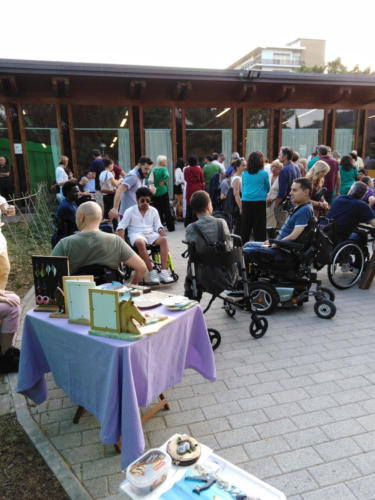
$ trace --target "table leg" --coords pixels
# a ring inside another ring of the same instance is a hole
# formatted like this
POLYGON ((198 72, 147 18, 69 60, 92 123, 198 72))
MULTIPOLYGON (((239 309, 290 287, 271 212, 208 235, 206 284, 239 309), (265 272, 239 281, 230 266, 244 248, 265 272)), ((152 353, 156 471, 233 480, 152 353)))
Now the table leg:
MULTIPOLYGON (((159 395, 160 401, 148 411, 141 417, 141 421, 142 425, 146 422, 162 408, 166 410, 170 410, 170 407, 168 402, 164 394, 162 393, 159 395)), ((115 449, 118 453, 121 453, 121 435, 120 438, 118 442, 114 445, 115 449)))
POLYGON ((76 424, 78 424, 81 417, 86 411, 85 407, 79 406, 77 410, 73 419, 73 423, 76 424))

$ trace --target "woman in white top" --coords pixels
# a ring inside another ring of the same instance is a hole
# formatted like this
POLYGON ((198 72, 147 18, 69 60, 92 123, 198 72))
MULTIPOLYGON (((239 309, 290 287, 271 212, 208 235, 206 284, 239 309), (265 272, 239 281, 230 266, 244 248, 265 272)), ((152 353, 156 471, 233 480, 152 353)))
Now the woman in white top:
POLYGON ((69 158, 66 156, 62 155, 60 158, 59 163, 57 167, 55 172, 56 182, 59 186, 60 187, 60 191, 56 194, 56 197, 59 203, 64 199, 64 197, 62 193, 62 187, 69 179, 69 177, 66 171, 67 168, 69 163, 69 158))
POLYGON ((279 174, 283 165, 279 160, 274 160, 271 165, 270 170, 269 179, 271 188, 267 195, 266 206, 266 224, 267 229, 271 235, 270 237, 274 237, 274 232, 277 227, 277 221, 275 213, 275 203, 277 196, 279 188, 279 174))
POLYGON ((232 163, 232 167, 235 169, 231 176, 230 181, 230 186, 233 191, 233 195, 235 202, 237 206, 235 210, 233 210, 233 230, 235 234, 240 234, 241 232, 242 201, 241 197, 242 193, 242 174, 247 167, 247 163, 244 158, 240 158, 232 163))
POLYGON ((117 186, 114 176, 112 172, 113 170, 114 164, 113 160, 107 159, 103 159, 104 170, 100 173, 99 177, 99 181, 102 195, 103 195, 104 214, 104 219, 108 219, 108 212, 113 208, 114 198, 117 186))

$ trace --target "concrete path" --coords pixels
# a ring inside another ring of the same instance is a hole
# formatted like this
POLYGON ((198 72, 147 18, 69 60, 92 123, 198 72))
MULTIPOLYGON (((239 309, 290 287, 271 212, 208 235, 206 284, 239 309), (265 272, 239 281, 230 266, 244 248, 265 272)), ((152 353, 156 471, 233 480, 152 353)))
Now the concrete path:
MULTIPOLYGON (((234 318, 229 318, 221 307, 221 302, 215 303, 206 316, 207 325, 220 329, 223 343, 215 353, 218 380, 212 384, 192 370, 187 370, 181 384, 166 392, 172 408, 169 412, 161 411, 144 425, 147 446, 157 447, 175 432, 188 432, 229 460, 283 491, 290 500, 366 500, 375 499, 375 342, 372 314, 374 306, 375 288, 366 291, 355 289, 336 293, 337 315, 328 321, 317 318, 313 310, 313 299, 300 310, 277 310, 269 319, 269 330, 262 339, 254 340, 248 332, 250 315, 238 311, 234 318)), ((14 395, 16 376, 11 377, 12 391, 8 391, 8 376, 0 380, 0 411, 18 410, 22 423, 32 429, 29 433, 72 498, 118 499, 118 486, 124 478, 120 465, 120 457, 114 453, 113 447, 103 445, 99 439, 99 424, 93 416, 85 414, 78 425, 71 423, 76 407, 48 375, 49 400, 41 406, 26 405, 24 397, 14 395)), ((181 277, 180 281, 165 288, 182 294, 186 263, 182 257, 184 227, 179 223, 175 232, 168 236, 176 270, 181 277)), ((25 301, 25 309, 33 305, 32 294, 25 301)), ((329 284, 324 270, 321 275, 325 285, 329 284)), ((16 345, 22 342, 19 334, 16 345)))

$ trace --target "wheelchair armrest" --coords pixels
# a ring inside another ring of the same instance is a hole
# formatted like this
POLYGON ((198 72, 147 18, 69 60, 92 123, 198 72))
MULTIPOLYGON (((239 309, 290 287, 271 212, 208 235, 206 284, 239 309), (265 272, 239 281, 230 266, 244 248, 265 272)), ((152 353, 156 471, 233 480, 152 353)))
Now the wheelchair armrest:
POLYGON ((270 244, 274 244, 280 248, 282 249, 291 250, 302 250, 304 246, 302 243, 286 240, 282 240, 270 239, 269 242, 270 244))
POLYGON ((236 247, 239 246, 243 247, 242 246, 242 238, 238 235, 234 234, 230 234, 231 237, 236 247))

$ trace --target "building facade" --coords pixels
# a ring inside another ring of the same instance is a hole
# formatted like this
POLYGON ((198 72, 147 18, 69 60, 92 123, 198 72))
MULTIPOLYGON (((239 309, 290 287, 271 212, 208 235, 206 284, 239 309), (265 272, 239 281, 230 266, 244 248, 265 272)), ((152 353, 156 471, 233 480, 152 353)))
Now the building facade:
POLYGON ((299 38, 283 46, 277 47, 257 47, 246 55, 228 67, 230 69, 272 71, 296 71, 304 65, 309 67, 316 66, 325 66, 325 40, 299 38))
POLYGON ((75 176, 84 175, 90 168, 92 148, 96 148, 111 156, 126 171, 132 168, 141 154, 150 155, 155 161, 158 154, 167 155, 171 174, 177 158, 195 154, 202 160, 205 154, 215 151, 224 153, 228 160, 234 150, 245 156, 253 150, 260 150, 271 160, 275 158, 281 145, 291 146, 303 157, 308 156, 317 144, 324 143, 344 154, 356 148, 362 156, 375 155, 375 77, 371 75, 331 75, 294 73, 258 72, 243 70, 212 70, 30 61, 0 60, 0 156, 6 156, 11 166, 13 192, 18 193, 34 190, 39 182, 54 183, 55 168, 61 154, 69 156, 75 176))

